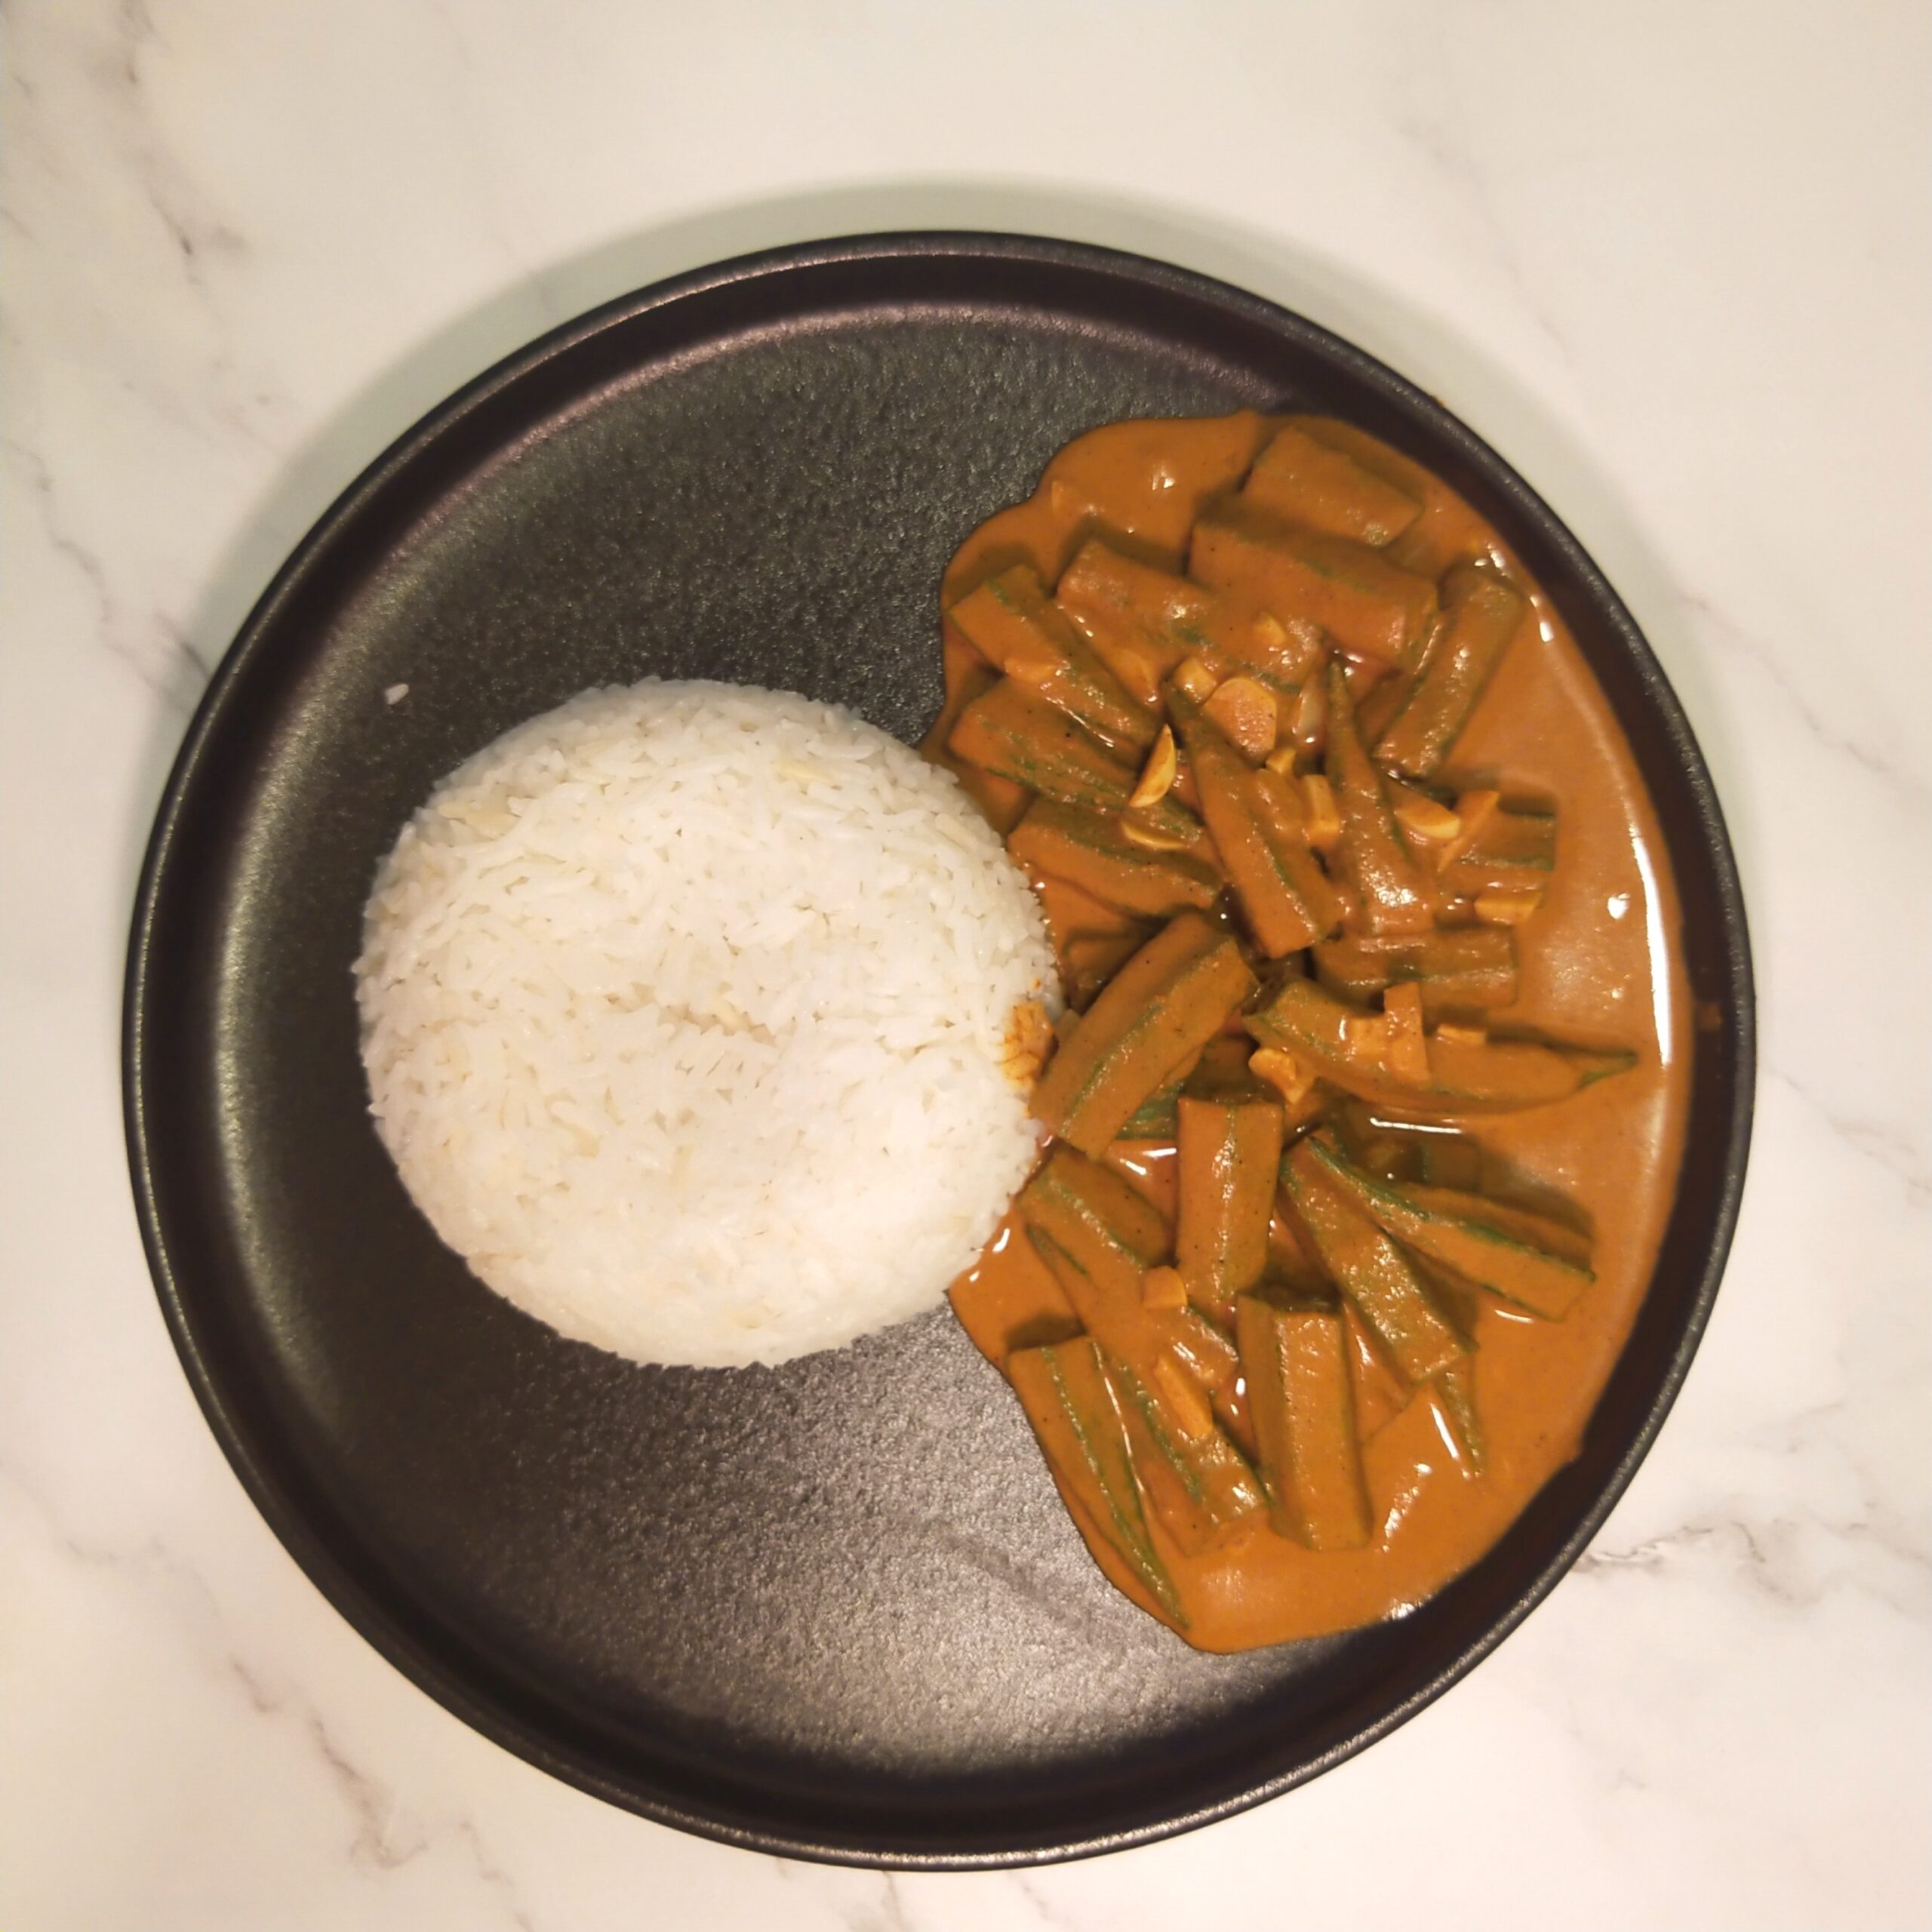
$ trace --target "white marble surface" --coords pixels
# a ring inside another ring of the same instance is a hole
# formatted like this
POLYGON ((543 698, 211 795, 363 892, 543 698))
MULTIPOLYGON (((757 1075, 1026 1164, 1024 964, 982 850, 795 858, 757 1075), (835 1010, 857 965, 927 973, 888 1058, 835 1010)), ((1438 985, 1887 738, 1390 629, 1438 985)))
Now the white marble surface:
POLYGON ((8 1932, 248 1928, 1174 1927, 1204 1903, 1247 1925, 1878 1928, 1932 1923, 1927 1317, 1932 1239, 1926 939, 1932 881, 1932 638, 1927 635, 1928 15, 1890 4, 1233 4, 640 0, 8 0, 0 143, 0 660, 5 1150, 0 1277, 0 1924, 8 1932), (392 1672, 314 1592, 253 1512, 203 1427, 156 1314, 127 1201, 115 1088, 118 971, 134 869, 168 761, 205 674, 280 557, 362 462, 454 385, 557 318, 665 272, 786 238, 912 224, 1025 228, 1142 248, 1283 298, 1389 358, 1465 414, 1554 500, 1638 611, 1684 699, 1715 768, 1746 874, 1762 992, 1764 1069, 1746 1213, 1711 1334, 1660 1444, 1586 1561, 1497 1657, 1409 1727, 1299 1795, 1192 1838, 1085 1865, 1013 1875, 880 1877, 789 1865, 678 1836, 575 1795, 475 1737, 392 1672))

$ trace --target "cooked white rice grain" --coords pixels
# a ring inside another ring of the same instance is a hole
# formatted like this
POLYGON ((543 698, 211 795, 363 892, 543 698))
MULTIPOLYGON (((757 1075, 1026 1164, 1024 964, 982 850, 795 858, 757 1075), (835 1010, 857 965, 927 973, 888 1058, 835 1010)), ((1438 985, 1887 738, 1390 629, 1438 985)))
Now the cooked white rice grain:
POLYGON ((1050 952, 1029 886, 953 779, 853 715, 795 695, 712 683, 649 681, 588 693, 511 731, 440 783, 379 869, 355 974, 373 1116, 405 1183, 438 1232, 494 1290, 562 1333, 641 1361, 720 1366, 780 1361, 840 1344, 930 1308, 981 1248, 1034 1158, 1037 1133, 1002 1063, 1017 1005, 1058 998, 1050 952))

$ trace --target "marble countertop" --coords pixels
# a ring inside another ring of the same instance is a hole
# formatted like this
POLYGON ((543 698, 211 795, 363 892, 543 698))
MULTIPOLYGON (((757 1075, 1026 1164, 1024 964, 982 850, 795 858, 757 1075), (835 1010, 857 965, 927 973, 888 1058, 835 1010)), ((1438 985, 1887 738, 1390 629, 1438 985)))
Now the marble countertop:
POLYGON ((1932 1080, 1926 987, 1932 869, 1932 655, 1927 653, 1928 36, 1922 12, 1900 5, 1238 5, 855 0, 542 6, 530 0, 9 0, 0 137, 0 1924, 10 1932, 441 1927, 1169 1928, 1203 1904, 1247 1925, 1881 1929, 1932 1921, 1932 1571, 1928 1571, 1932 1080), (1744 1218, 1709 1336, 1660 1443, 1590 1554, 1495 1657, 1400 1733, 1300 1793, 1192 1837, 1085 1864, 1012 1875, 885 1876, 793 1865, 678 1835, 582 1797, 484 1742, 397 1675, 315 1593, 252 1509, 204 1426, 162 1327, 134 1232, 119 1134, 117 1032, 122 950, 136 867, 168 763, 207 673, 280 558, 365 460, 456 384, 551 324, 627 288, 755 246, 838 232, 935 226, 1029 229, 1142 249, 1238 281, 1337 328, 1440 394, 1552 500, 1638 613, 1702 737, 1738 845, 1762 989, 1763 1066, 1744 1218), (1848 946, 1842 917, 1870 908, 1876 931, 1848 946))

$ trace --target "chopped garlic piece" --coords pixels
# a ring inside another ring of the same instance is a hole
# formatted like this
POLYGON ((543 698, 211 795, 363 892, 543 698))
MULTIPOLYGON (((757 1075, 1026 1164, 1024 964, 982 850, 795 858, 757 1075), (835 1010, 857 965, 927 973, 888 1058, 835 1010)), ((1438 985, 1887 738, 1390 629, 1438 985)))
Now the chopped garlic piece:
POLYGON ((1212 673, 1198 657, 1189 657, 1172 673, 1172 682, 1187 696, 1203 704, 1213 695, 1217 681, 1212 673))
POLYGON ((1259 1078, 1278 1090, 1286 1103, 1292 1107, 1304 1099, 1313 1085, 1316 1075, 1314 1068, 1286 1051, 1263 1047, 1251 1056, 1248 1063, 1251 1071, 1259 1078))
POLYGON ((1392 1078, 1418 1087, 1429 1084, 1430 1072, 1423 1028, 1420 988, 1412 982, 1390 986, 1383 992, 1383 1005, 1387 1027, 1384 1063, 1392 1078))
POLYGON ((1274 695, 1257 680, 1244 676, 1233 676, 1218 685, 1204 703, 1203 711, 1251 762, 1260 762, 1274 749, 1278 729, 1278 710, 1274 695))
POLYGON ((1479 922, 1493 925, 1514 926, 1521 924, 1534 915, 1542 903, 1543 894, 1540 888, 1516 891, 1495 891, 1478 894, 1475 900, 1475 916, 1479 922))
POLYGON ((1146 1271, 1142 1278, 1142 1298, 1144 1306, 1152 1310, 1177 1310, 1186 1307, 1188 1298, 1183 1279, 1177 1270, 1171 1266, 1158 1266, 1146 1271))
POLYGON ((1322 774, 1310 773, 1300 778, 1309 841, 1318 851, 1329 852, 1339 843, 1341 829, 1339 809, 1329 782, 1322 774))
POLYGON ((1177 752, 1171 728, 1163 724, 1128 801, 1131 808, 1145 808, 1158 802, 1174 785, 1177 771, 1177 752))

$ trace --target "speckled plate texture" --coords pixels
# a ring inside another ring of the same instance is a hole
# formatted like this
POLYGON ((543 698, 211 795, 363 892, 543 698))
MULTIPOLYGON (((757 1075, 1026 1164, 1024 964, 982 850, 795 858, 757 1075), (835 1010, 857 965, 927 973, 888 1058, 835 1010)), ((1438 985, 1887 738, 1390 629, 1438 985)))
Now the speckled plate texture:
POLYGON ((1658 1429, 1706 1318, 1736 1214, 1749 1130, 1752 1007, 1743 907, 1716 800, 1679 708, 1622 603, 1543 503, 1472 432, 1389 370, 1290 312, 1164 265, 1052 241, 941 234, 839 241, 734 262, 626 298, 552 334, 457 394, 384 454, 319 523, 263 596, 212 682, 166 792, 138 896, 130 963, 125 1062, 133 1182, 161 1300, 208 1420, 265 1517, 341 1613, 431 1695, 506 1747, 608 1800, 691 1830, 774 1852, 883 1865, 974 1866, 1076 1856, 1171 1833, 1290 1789, 1389 1730, 1472 1666, 1549 1589, 1599 1524, 1658 1429), (1197 1655, 1105 1585, 1057 1503, 1018 1407, 944 1311, 832 1355, 730 1374, 638 1368, 555 1337, 480 1287, 414 1210, 367 1118, 349 970, 377 860, 436 779, 507 728, 591 685, 656 673, 754 681, 840 702, 911 740, 940 699, 936 587, 950 552, 982 518, 1026 494, 1059 445, 1112 418, 1294 405, 1346 416, 1435 468, 1491 517, 1556 599, 1620 713, 1657 801, 1681 884, 1690 973, 1714 1024, 1699 1034, 1688 1165, 1651 1294, 1580 1454, 1473 1573, 1399 1623, 1231 1659, 1197 1655))

